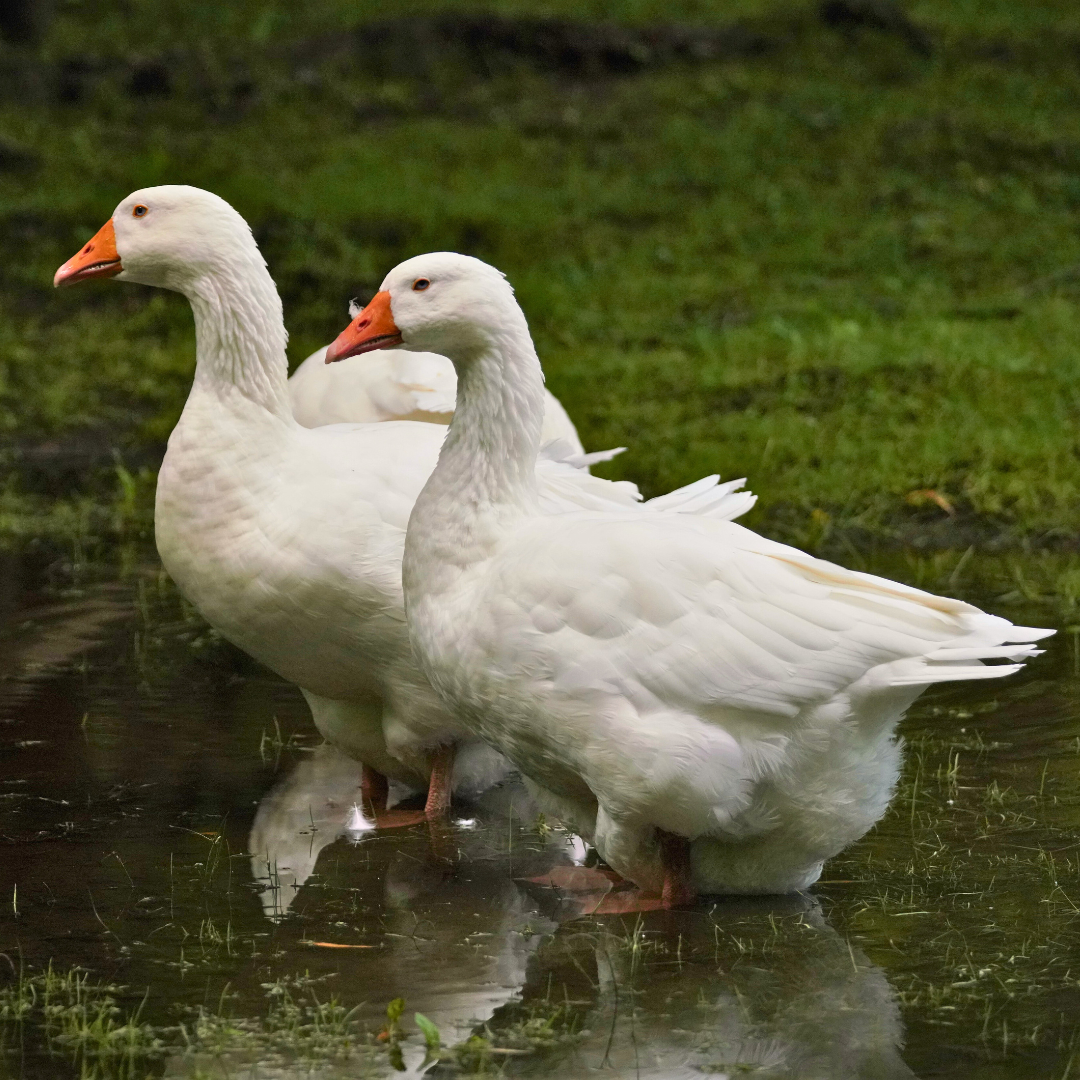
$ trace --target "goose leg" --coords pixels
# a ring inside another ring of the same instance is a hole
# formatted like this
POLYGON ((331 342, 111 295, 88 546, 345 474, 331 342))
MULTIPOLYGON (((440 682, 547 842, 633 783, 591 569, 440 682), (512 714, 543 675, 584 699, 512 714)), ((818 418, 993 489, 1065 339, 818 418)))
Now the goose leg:
POLYGON ((545 876, 529 879, 539 884, 548 884, 565 891, 582 914, 624 914, 658 910, 693 902, 693 892, 690 881, 689 840, 656 829, 659 853, 653 845, 653 830, 639 823, 622 821, 600 804, 595 815, 597 854, 611 863, 606 867, 593 866, 553 867, 545 876), (648 861, 653 891, 647 891, 622 877, 614 867, 621 866, 631 869, 648 861), (656 854, 660 855, 659 880, 654 876, 656 854))
POLYGON ((690 842, 688 838, 669 833, 658 829, 657 834, 660 846, 661 858, 664 873, 662 899, 664 908, 671 908, 687 906, 694 903, 696 896, 691 880, 690 842))
POLYGON ((386 776, 367 764, 362 767, 361 793, 365 810, 371 814, 378 829, 382 829, 413 826, 424 820, 424 814, 419 811, 387 810, 388 784, 386 776))
POLYGON ((362 768, 361 787, 362 800, 366 808, 370 808, 371 813, 376 817, 386 810, 388 794, 388 782, 386 777, 365 763, 362 768))
POLYGON ((429 782, 429 789, 424 814, 428 821, 441 819, 447 815, 451 801, 451 782, 455 748, 452 744, 438 748, 432 756, 432 764, 429 782))

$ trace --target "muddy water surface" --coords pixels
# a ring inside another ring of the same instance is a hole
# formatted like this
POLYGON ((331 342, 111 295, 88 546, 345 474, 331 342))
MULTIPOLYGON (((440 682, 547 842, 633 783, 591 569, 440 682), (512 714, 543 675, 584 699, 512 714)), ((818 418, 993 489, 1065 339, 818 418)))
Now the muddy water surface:
MULTIPOLYGON (((1080 679, 1073 634, 1061 634, 1023 676, 999 684, 955 687, 927 694, 904 723, 909 766, 891 812, 872 834, 827 867, 821 883, 805 896, 701 903, 693 911, 595 915, 619 901, 584 870, 582 844, 542 820, 513 785, 479 805, 457 807, 448 826, 375 831, 358 812, 358 767, 318 743, 300 695, 215 639, 153 569, 90 584, 48 587, 12 562, 0 618, 0 1077, 312 1077, 522 1075, 541 1077, 1049 1077, 1080 1076, 1080 679), (580 874, 592 891, 560 889, 580 874)), ((1015 594, 982 600, 1013 619, 1047 624, 1047 607, 1015 594)))

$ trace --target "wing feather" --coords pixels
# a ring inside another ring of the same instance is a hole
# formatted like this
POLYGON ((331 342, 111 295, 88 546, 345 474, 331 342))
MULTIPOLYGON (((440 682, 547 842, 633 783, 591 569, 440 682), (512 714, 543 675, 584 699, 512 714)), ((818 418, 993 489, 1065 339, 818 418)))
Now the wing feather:
POLYGON ((732 523, 676 513, 595 515, 588 512, 536 520, 516 538, 490 587, 511 601, 519 616, 500 625, 499 655, 542 653, 544 670, 557 688, 621 693, 630 700, 690 708, 705 716, 718 707, 786 718, 843 694, 895 687, 918 687, 941 681, 1002 677, 1017 670, 1017 662, 1038 653, 1031 644, 1049 632, 1019 627, 970 605, 838 566, 762 538, 732 523), (528 640, 514 637, 522 611, 528 612, 528 640), (981 660, 1013 662, 985 667, 981 660))

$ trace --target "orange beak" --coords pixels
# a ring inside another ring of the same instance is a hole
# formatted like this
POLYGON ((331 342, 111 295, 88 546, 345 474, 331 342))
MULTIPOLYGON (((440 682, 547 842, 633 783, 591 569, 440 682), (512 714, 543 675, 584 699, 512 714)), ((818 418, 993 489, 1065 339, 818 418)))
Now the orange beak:
POLYGON ((54 276, 54 287, 74 284, 80 281, 96 277, 110 277, 121 272, 123 268, 116 246, 115 233, 111 217, 84 248, 60 267, 54 276))
POLYGON ((393 319, 390 293, 380 290, 367 306, 327 348, 325 362, 329 364, 353 356, 402 343, 402 336, 393 319))

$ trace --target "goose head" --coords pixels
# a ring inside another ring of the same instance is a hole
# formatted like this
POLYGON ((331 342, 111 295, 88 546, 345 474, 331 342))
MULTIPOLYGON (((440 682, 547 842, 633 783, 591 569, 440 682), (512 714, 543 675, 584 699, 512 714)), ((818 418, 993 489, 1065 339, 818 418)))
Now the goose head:
POLYGON ((168 185, 137 190, 124 199, 98 233, 54 274, 54 286, 71 285, 90 278, 112 277, 190 294, 207 277, 235 272, 238 264, 255 259, 264 266, 247 223, 227 202, 210 192, 190 186, 168 185))
POLYGON ((326 350, 327 364, 377 349, 402 346, 411 350, 437 352, 451 359, 458 367, 493 347, 508 334, 527 330, 524 317, 514 298, 512 288, 500 271, 473 257, 446 252, 417 256, 398 265, 385 278, 378 293, 326 350))

